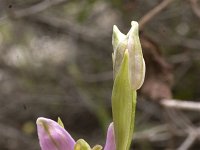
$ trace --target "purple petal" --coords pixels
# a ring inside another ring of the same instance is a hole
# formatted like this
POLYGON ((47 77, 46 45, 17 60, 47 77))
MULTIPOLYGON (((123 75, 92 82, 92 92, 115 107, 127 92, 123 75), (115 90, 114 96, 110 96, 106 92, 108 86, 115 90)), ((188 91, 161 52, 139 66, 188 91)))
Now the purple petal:
POLYGON ((38 118, 36 122, 37 126, 39 140, 41 149, 44 150, 74 150, 75 141, 74 140, 68 132, 56 122, 50 119, 45 118, 41 117, 39 118, 38 118))
POLYGON ((116 150, 115 140, 114 129, 113 123, 112 122, 109 126, 107 133, 107 137, 106 142, 104 149, 105 150, 116 150))

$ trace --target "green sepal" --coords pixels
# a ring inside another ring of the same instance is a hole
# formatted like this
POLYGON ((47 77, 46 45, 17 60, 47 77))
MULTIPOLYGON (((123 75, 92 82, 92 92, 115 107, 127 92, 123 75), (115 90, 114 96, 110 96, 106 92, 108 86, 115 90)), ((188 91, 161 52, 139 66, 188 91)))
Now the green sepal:
POLYGON ((135 116, 136 98, 136 91, 131 87, 131 83, 129 75, 129 55, 128 50, 126 50, 118 73, 117 73, 115 78, 114 83, 112 94, 112 109, 114 126, 116 145, 116 150, 129 150, 129 149, 131 142, 133 133, 135 116))
POLYGON ((74 150, 91 150, 91 148, 88 143, 84 140, 83 139, 79 139, 76 143, 74 147, 74 150))
POLYGON ((64 128, 64 125, 60 117, 58 117, 57 123, 62 127, 64 128))

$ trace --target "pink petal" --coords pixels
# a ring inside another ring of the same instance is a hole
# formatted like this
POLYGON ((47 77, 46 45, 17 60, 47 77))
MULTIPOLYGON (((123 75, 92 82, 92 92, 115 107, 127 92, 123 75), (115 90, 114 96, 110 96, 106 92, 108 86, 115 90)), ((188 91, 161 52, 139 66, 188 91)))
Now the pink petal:
POLYGON ((68 132, 56 122, 50 119, 45 118, 41 117, 39 118, 38 118, 36 122, 37 126, 39 140, 41 149, 44 150, 74 150, 75 141, 74 140, 68 132))
POLYGON ((106 142, 104 149, 105 150, 116 150, 115 140, 114 129, 113 123, 112 122, 109 126, 107 133, 107 137, 106 142))

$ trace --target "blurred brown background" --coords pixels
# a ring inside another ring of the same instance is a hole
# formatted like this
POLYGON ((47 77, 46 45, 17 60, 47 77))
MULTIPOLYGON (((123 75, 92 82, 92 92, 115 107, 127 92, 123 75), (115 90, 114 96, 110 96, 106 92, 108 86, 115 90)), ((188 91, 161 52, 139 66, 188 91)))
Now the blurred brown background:
POLYGON ((111 105, 110 100, 113 82, 112 75, 112 62, 111 58, 112 48, 111 41, 112 27, 115 23, 122 32, 126 33, 129 29, 131 20, 140 21, 140 36, 147 68, 145 82, 139 93, 136 117, 135 133, 133 140, 132 149, 137 150, 188 150, 200 150, 200 101, 200 0, 194 0, 79 0, 0 0, 0 138, 0 150, 39 150, 35 120, 41 116, 56 120, 58 116, 63 120, 66 129, 72 134, 75 139, 84 138, 92 147, 95 143, 104 145, 107 127, 111 120, 111 105))

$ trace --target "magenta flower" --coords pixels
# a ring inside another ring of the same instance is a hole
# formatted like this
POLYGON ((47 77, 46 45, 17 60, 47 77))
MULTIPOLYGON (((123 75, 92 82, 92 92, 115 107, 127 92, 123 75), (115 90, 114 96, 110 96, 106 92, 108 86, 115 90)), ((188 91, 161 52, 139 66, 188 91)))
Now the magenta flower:
MULTIPOLYGON (((76 142, 75 141, 71 136, 64 128, 56 122, 50 119, 49 119, 41 117, 39 119, 38 117, 36 124, 37 124, 37 128, 38 134, 41 150, 74 150, 76 142)), ((105 145, 104 150, 116 150, 115 144, 115 140, 113 123, 111 123, 108 129, 107 134, 106 144, 105 145)), ((88 150, 90 150, 89 144, 87 149, 88 150)), ((83 139, 82 141, 84 141, 83 139)))

